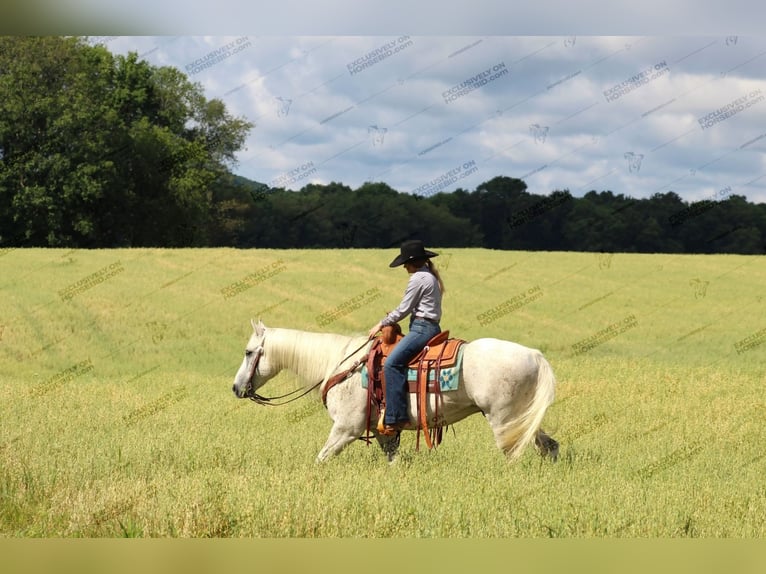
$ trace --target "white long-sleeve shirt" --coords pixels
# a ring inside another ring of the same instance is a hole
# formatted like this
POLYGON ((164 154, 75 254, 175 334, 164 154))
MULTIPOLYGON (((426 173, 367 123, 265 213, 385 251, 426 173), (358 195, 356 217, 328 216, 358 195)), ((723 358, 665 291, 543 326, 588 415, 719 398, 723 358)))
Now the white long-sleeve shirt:
POLYGON ((442 296, 437 277, 429 271, 427 267, 423 266, 411 274, 402 300, 398 307, 387 314, 385 318, 381 320, 381 325, 391 325, 398 322, 412 313, 415 317, 428 319, 439 322, 442 314, 441 304, 442 296))

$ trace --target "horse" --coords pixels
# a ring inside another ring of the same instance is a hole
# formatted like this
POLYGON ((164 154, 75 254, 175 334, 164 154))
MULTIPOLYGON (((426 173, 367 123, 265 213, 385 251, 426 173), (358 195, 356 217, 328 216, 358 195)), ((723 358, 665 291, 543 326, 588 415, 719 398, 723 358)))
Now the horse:
MULTIPOLYGON (((482 413, 492 429, 498 447, 510 461, 518 459, 532 440, 541 456, 557 460, 558 443, 540 428, 544 415, 554 398, 556 380, 551 367, 540 351, 509 341, 492 338, 481 338, 465 343, 457 390, 441 392, 437 421, 434 417, 436 398, 432 394, 427 405, 429 426, 451 425, 475 413, 482 413)), ((260 396, 255 392, 284 369, 290 371, 309 384, 304 395, 319 387, 321 391, 332 376, 355 364, 367 353, 372 342, 368 337, 301 331, 292 329, 267 327, 260 321, 251 321, 253 332, 246 346, 244 358, 235 376, 232 390, 237 398, 248 398, 266 405, 271 399, 260 396)), ((391 463, 398 451, 400 433, 391 438, 377 432, 374 412, 367 408, 368 393, 361 383, 361 375, 357 370, 340 383, 330 388, 326 396, 326 408, 333 422, 328 439, 315 460, 321 462, 336 455, 370 429, 391 463)), ((410 418, 413 428, 417 427, 415 397, 411 395, 410 418)))

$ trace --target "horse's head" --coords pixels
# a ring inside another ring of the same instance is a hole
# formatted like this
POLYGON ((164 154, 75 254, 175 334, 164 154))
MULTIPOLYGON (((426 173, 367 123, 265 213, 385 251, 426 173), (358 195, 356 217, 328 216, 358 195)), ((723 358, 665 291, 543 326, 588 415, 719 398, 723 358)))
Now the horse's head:
POLYGON ((269 379, 276 375, 278 371, 270 360, 266 351, 267 329, 259 319, 258 323, 251 321, 253 332, 246 347, 243 361, 235 377, 232 389, 237 398, 247 398, 254 397, 257 389, 264 385, 269 379))

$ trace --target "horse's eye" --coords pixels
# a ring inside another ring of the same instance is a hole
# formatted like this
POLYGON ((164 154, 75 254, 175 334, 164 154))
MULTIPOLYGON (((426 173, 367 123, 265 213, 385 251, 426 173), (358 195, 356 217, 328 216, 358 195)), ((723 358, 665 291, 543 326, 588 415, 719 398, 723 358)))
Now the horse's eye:
POLYGON ((252 355, 253 351, 249 350, 246 350, 245 353, 246 356, 248 357, 252 355))

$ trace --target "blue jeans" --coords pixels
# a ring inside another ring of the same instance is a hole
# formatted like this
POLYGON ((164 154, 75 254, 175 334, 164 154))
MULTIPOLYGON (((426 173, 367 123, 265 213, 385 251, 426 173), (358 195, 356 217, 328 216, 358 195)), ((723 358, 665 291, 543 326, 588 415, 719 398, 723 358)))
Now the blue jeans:
POLYGON ((408 362, 424 348, 427 342, 441 331, 439 324, 422 319, 411 319, 408 334, 404 336, 387 358, 384 367, 384 374, 386 382, 386 403, 384 423, 391 425, 401 422, 409 421, 408 407, 409 403, 409 396, 407 378, 408 362))

